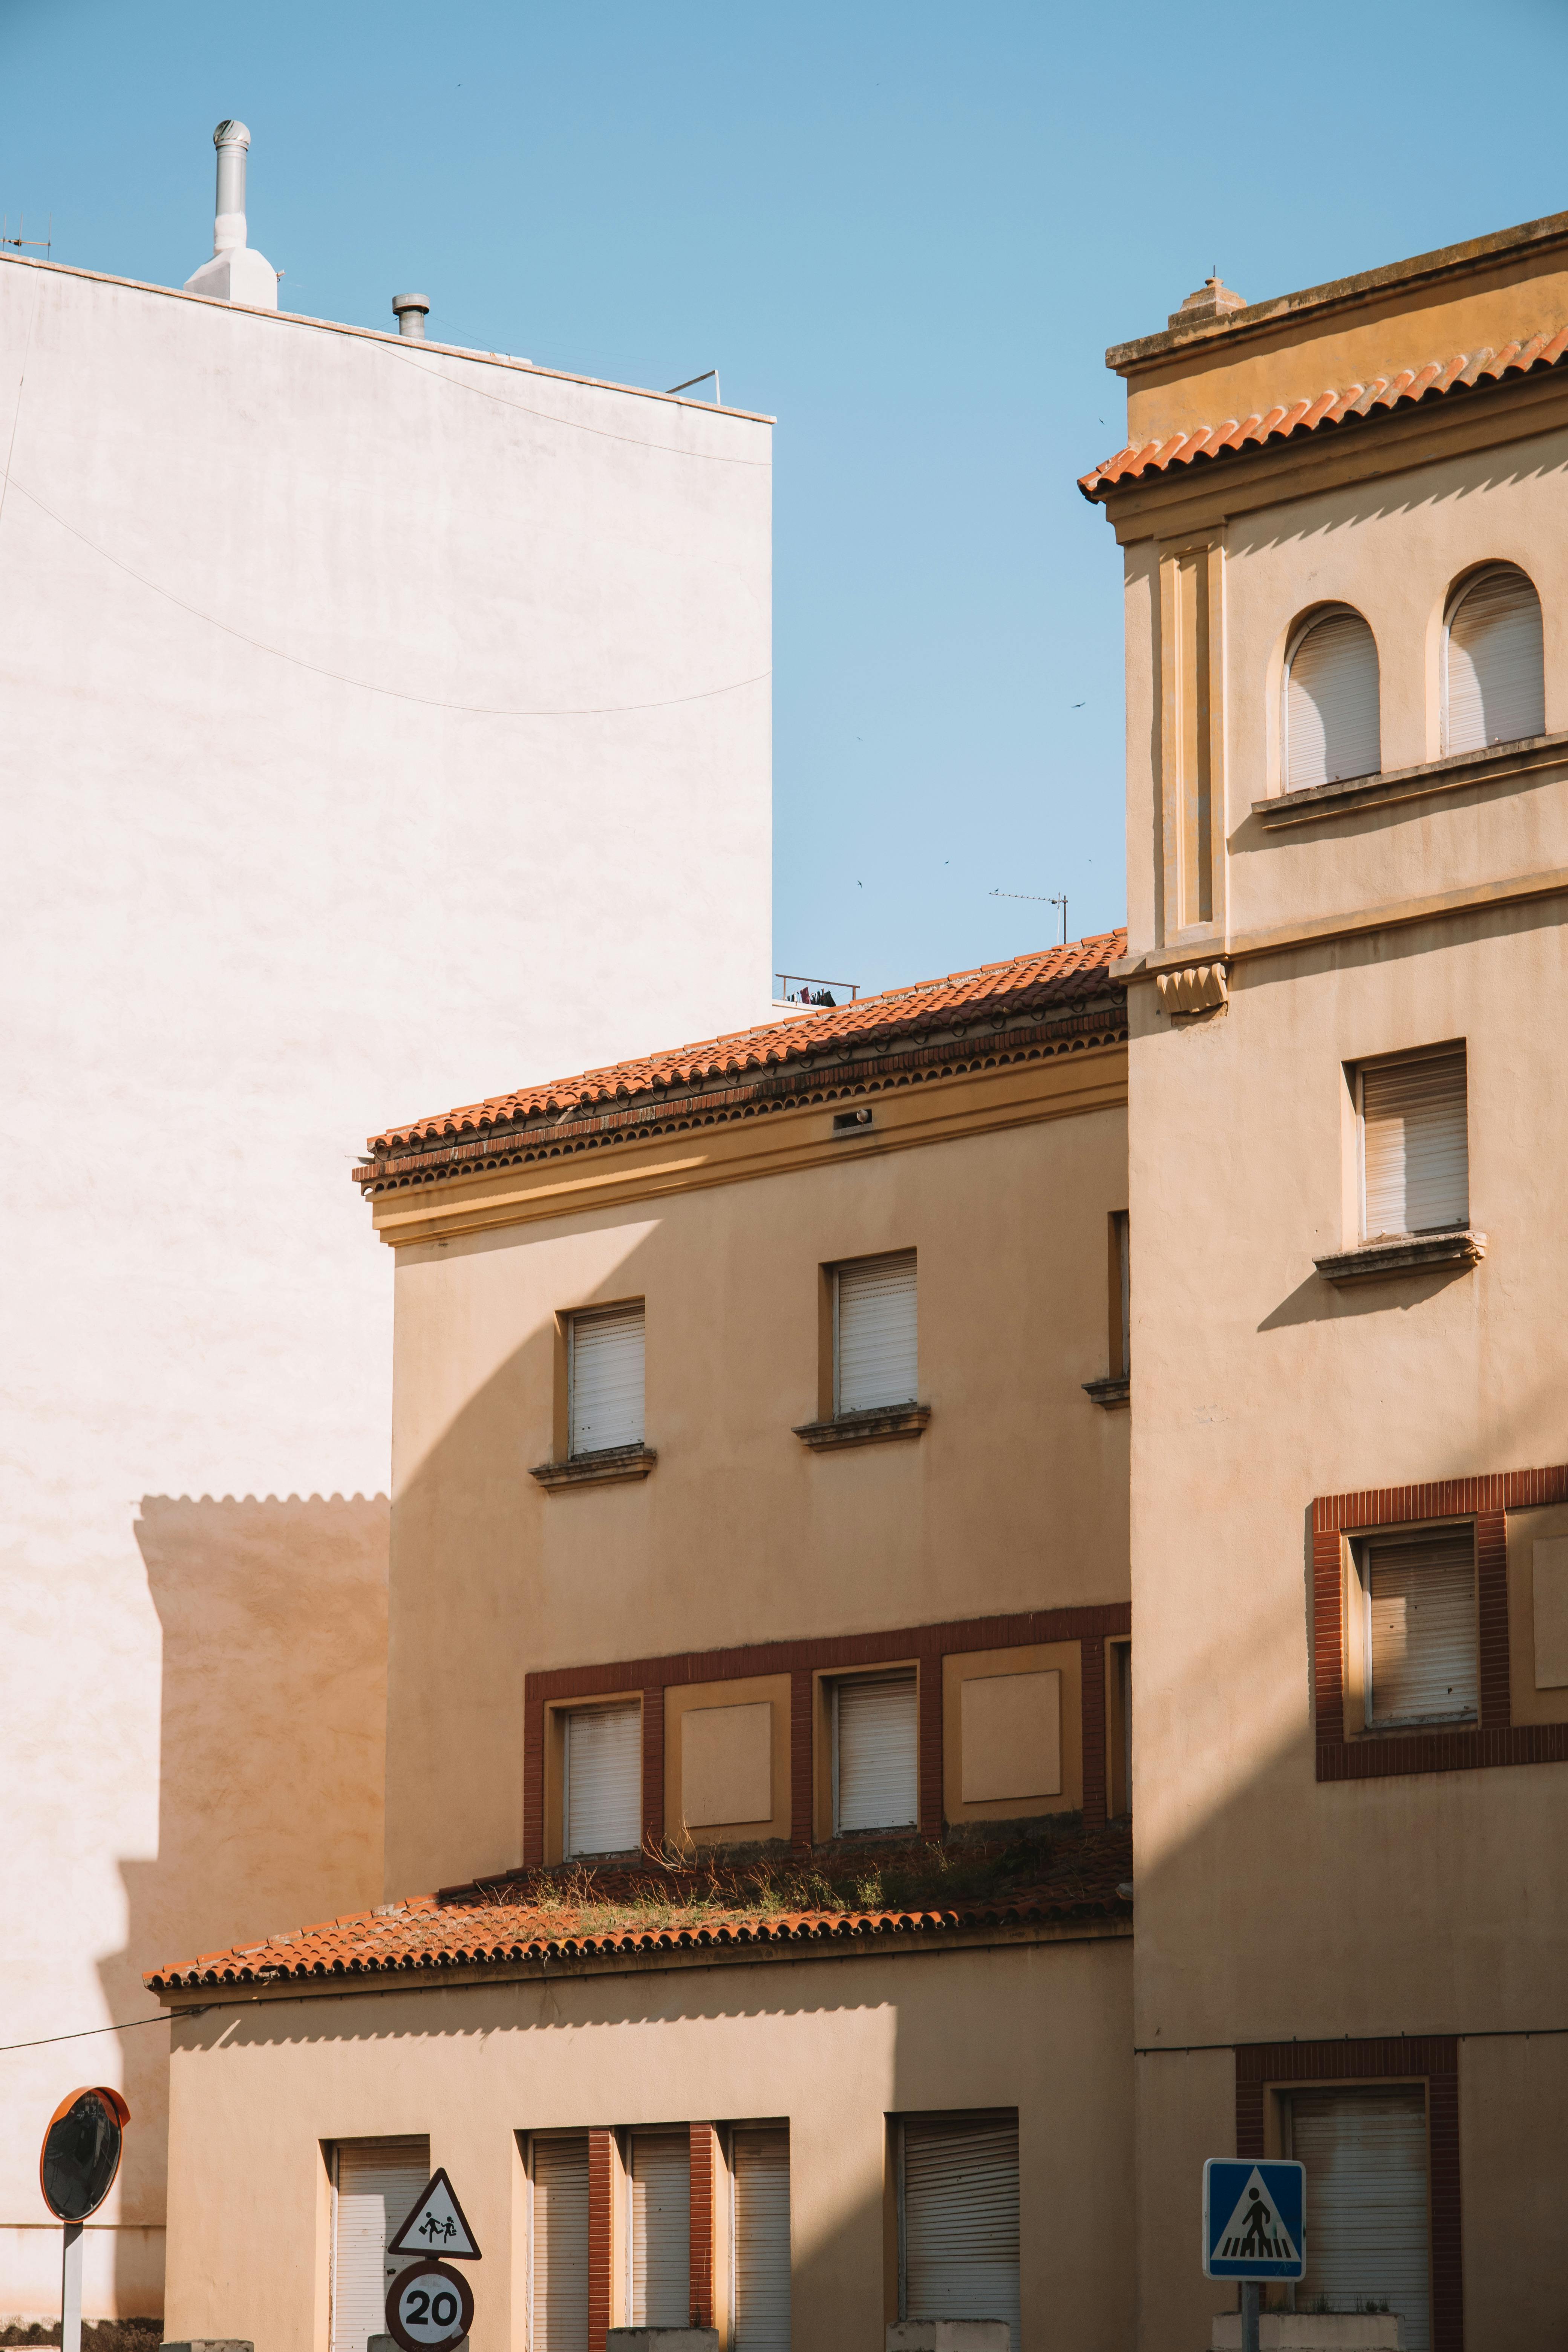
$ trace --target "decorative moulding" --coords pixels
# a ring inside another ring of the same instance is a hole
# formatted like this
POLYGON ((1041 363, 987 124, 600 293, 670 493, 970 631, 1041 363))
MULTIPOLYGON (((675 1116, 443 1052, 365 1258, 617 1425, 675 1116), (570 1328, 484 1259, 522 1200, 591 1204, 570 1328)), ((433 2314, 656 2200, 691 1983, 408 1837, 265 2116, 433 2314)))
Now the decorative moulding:
POLYGON ((1195 1015, 1220 1009, 1228 1003, 1227 965, 1222 961, 1188 965, 1157 974, 1157 984, 1162 1008, 1173 1017, 1195 1015))
POLYGON ((641 1444, 600 1450, 560 1462, 539 1465, 529 1472, 549 1493, 591 1486, 640 1480, 648 1476, 658 1459, 657 1450, 641 1444))
POLYGON ((1568 754, 1568 733, 1558 732, 1491 746, 1400 770, 1310 788, 1252 803, 1252 812, 1266 830, 1278 830, 1479 784, 1509 783, 1542 771, 1560 769, 1568 754))
POLYGON ((1315 1258, 1314 1265, 1319 1276, 1339 1286, 1368 1280, 1392 1278, 1429 1270, 1468 1266, 1479 1263, 1486 1255, 1487 1235, 1475 1228, 1464 1227, 1446 1232, 1369 1242, 1352 1250, 1315 1258))
POLYGON ((930 1406, 910 1404, 852 1413, 795 1426, 795 1433, 812 1450, 823 1451, 902 1439, 919 1439, 931 1419, 930 1406))
POLYGON ((1108 1411, 1126 1407, 1130 1404, 1130 1374, 1107 1376, 1081 1384, 1085 1394, 1095 1403, 1108 1411))

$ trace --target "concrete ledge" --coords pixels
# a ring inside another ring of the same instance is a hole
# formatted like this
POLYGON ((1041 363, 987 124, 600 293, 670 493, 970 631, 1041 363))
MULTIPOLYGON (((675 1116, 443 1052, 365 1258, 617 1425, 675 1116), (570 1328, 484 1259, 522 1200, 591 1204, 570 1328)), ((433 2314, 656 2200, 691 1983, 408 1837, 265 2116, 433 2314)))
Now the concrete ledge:
POLYGON ((1463 1268, 1478 1264, 1486 1255, 1487 1234, 1467 1226, 1442 1233, 1374 1241, 1350 1251, 1313 1259, 1318 1276, 1338 1286, 1375 1279, 1386 1279, 1435 1269, 1463 1268))
MULTIPOLYGON (((1262 2313, 1259 2316, 1259 2352, 1393 2352, 1405 2346, 1404 2319, 1395 2314, 1361 2314, 1262 2313)), ((1239 2313, 1214 2318, 1210 2352, 1241 2352, 1241 2317, 1239 2313)))
POLYGON ((849 1414, 795 1426, 794 1432, 811 1450, 830 1451, 850 1446, 920 1437, 930 1421, 930 1406, 911 1404, 849 1414))
POLYGON ((605 2338, 606 2352, 719 2352, 720 2337, 716 2328, 684 2326, 622 2326, 607 2328, 605 2338))
MULTIPOLYGON (((160 2352, 254 2352, 254 2343, 246 2339, 189 2339, 184 2341, 165 2343, 160 2352)), ((370 2352, 379 2342, 389 2347, 389 2352, 398 2352, 391 2336, 370 2339, 370 2352)))
POLYGON ((1096 1404, 1109 1411, 1130 1406, 1130 1375, 1110 1375, 1081 1384, 1083 1391, 1096 1404))
POLYGON ((657 1450, 641 1445, 612 1448, 533 1467, 529 1474, 549 1492, 565 1491, 579 1487, 647 1478, 658 1461, 657 1450))
POLYGON ((1010 2333, 1007 2322, 999 2320, 916 2319, 887 2324, 884 2352, 1008 2352, 1010 2333))
POLYGON ((1395 771, 1304 789, 1252 803, 1252 812, 1265 829, 1273 831, 1477 784, 1515 782, 1544 771, 1560 769, 1568 754, 1568 734, 1555 733, 1518 740, 1395 771))

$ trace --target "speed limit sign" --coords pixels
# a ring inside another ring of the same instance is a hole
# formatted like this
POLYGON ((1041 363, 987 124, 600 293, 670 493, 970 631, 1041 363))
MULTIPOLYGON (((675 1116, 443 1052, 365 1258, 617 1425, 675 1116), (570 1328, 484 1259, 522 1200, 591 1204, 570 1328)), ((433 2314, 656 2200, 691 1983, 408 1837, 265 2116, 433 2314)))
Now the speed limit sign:
POLYGON ((439 2261, 425 2260, 398 2273, 386 2294, 385 2314, 388 2329, 404 2352, 446 2352, 468 2335, 474 2316, 474 2299, 466 2276, 439 2261))

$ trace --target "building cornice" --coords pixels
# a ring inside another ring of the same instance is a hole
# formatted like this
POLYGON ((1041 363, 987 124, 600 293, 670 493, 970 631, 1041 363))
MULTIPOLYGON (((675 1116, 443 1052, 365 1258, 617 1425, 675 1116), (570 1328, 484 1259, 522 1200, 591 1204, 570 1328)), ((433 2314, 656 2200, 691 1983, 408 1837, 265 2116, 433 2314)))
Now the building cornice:
POLYGON ((985 1027, 984 1035, 835 1059, 826 1068, 790 1068, 649 1104, 465 1140, 384 1160, 361 1171, 381 1238, 395 1247, 809 1168, 1122 1105, 1126 1099, 1126 1003, 1120 990, 1108 987, 1103 1003, 1066 1019, 985 1027), (833 1131, 832 1107, 851 1099, 874 1107, 874 1121, 848 1137, 833 1131))

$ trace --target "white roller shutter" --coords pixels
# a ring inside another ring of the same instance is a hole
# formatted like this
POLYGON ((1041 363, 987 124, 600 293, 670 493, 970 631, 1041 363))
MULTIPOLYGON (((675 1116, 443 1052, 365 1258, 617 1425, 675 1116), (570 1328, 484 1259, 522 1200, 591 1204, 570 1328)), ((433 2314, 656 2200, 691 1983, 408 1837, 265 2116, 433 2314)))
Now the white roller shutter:
POLYGON ((1394 1061, 1366 1066, 1360 1073, 1362 1117, 1364 1237, 1414 1234, 1465 1224, 1468 1218, 1467 1081, 1466 1049, 1462 1044, 1394 1061))
POLYGON ((734 2352, 791 2352, 791 2313, 789 2137, 787 2130, 774 2127, 737 2129, 732 2139, 734 2352))
POLYGON ((892 1676, 839 1681, 834 1688, 835 1730, 834 1763, 836 1830, 847 1831, 912 1826, 918 1822, 918 1710, 916 1674, 911 1672, 892 1676))
POLYGON ((1310 626, 1298 642, 1289 665, 1285 699, 1285 789, 1294 791, 1378 772, 1380 765, 1379 671, 1376 649, 1371 628, 1358 613, 1333 611, 1310 626))
POLYGON ((531 2277, 532 2352, 588 2352, 589 2225, 588 2147, 585 2137, 537 2140, 533 2144, 532 2271, 531 2277))
POLYGON ((572 1318, 570 1334, 570 1450, 573 1456, 643 1443, 645 1427, 645 1307, 642 1303, 572 1318))
POLYGON ((1289 2097, 1291 2156, 1306 2168, 1307 2259, 1304 2279, 1297 2290, 1298 2307, 1310 2307, 1319 2295, 1341 2312, 1372 2302, 1384 2303, 1404 2317, 1405 2352, 1430 2352, 1431 2326, 1428 2247, 1427 2139, 1424 2091, 1418 2087, 1294 2093, 1289 2097))
POLYGON ((1451 614, 1446 643, 1445 751, 1458 754, 1541 734, 1545 730, 1542 612, 1538 596, 1528 576, 1512 565, 1498 565, 1476 576, 1465 589, 1451 614))
POLYGON ((836 1412, 844 1414, 915 1401, 918 1388, 916 1254, 913 1250, 839 1267, 836 1276, 836 1412))
POLYGON ((624 1853, 641 1848, 641 1712, 637 1704, 568 1715, 564 1732, 565 1851, 568 1856, 624 1853))
POLYGON ((689 2326, 689 2138, 685 2135, 637 2134, 632 2137, 630 2173, 631 2326, 685 2327, 689 2326))
POLYGON ((1364 1563, 1368 1634, 1369 1720, 1378 1722, 1475 1719, 1479 1705, 1478 1627, 1473 1534, 1468 1528, 1406 1537, 1366 1538, 1364 1563))
POLYGON ((900 2315, 911 2319, 1006 2319, 1014 2352, 1017 2352, 1021 2326, 1018 2147, 1016 2120, 964 2122, 907 2122, 901 2126, 900 2315))
POLYGON ((333 2152, 333 2250, 331 2288, 331 2352, 364 2352, 370 2336, 385 2334, 384 2299, 390 2280, 417 2256, 387 2257, 386 2247, 409 2216, 431 2177, 429 2145, 426 2137, 406 2137, 336 2143, 333 2152))

